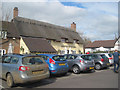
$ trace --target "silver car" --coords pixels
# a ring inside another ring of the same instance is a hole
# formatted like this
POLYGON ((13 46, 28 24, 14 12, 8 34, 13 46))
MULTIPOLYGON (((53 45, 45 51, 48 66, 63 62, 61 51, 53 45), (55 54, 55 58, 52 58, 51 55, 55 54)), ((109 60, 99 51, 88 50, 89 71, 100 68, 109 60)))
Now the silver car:
POLYGON ((100 54, 104 54, 108 57, 110 65, 112 66, 114 63, 114 61, 112 57, 112 53, 102 53, 100 54))
POLYGON ((94 61, 94 60, 87 58, 86 55, 82 55, 72 54, 67 54, 63 56, 65 57, 64 58, 68 61, 69 70, 72 71, 74 72, 72 73, 78 74, 82 71, 93 71, 94 69, 94 64, 95 66, 94 61))
POLYGON ((98 70, 105 68, 108 68, 110 65, 109 60, 105 54, 88 54, 88 57, 92 58, 93 60, 94 58, 95 65, 95 69, 98 70))
POLYGON ((0 66, 2 66, 2 76, 0 76, 4 79, 6 79, 7 83, 8 86, 11 87, 15 85, 17 83, 24 83, 30 81, 39 80, 44 79, 49 77, 49 71, 48 66, 44 60, 38 56, 34 55, 22 55, 14 54, 11 54, 7 55, 2 56, 1 60, 0 58, 0 66))

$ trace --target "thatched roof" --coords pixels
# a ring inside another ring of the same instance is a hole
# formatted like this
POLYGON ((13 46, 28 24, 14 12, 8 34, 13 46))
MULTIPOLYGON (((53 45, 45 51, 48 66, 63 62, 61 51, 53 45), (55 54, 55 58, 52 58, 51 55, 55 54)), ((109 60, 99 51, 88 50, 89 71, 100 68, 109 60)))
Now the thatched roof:
POLYGON ((73 42, 74 40, 74 39, 79 41, 79 43, 83 43, 83 41, 81 37, 80 37, 78 33, 69 28, 67 28, 60 26, 55 25, 43 22, 29 19, 20 17, 17 17, 13 19, 13 21, 20 35, 23 36, 39 37, 43 38, 50 39, 58 41, 61 41, 61 38, 65 38, 68 39, 68 42, 73 42))

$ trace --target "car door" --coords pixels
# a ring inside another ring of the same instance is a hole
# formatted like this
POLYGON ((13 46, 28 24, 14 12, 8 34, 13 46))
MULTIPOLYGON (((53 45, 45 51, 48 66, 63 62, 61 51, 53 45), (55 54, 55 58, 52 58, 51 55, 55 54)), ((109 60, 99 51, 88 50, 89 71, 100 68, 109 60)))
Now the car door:
POLYGON ((72 65, 73 66, 75 61, 74 60, 74 55, 66 55, 66 58, 68 63, 69 69, 72 69, 72 65))
POLYGON ((17 63, 18 63, 19 59, 18 57, 14 56, 12 56, 11 59, 10 64, 11 68, 9 70, 13 75, 17 75, 18 74, 19 66, 17 63))
POLYGON ((93 54, 92 57, 93 58, 95 63, 99 62, 99 58, 98 55, 93 54))
POLYGON ((12 56, 3 56, 2 59, 3 59, 2 64, 2 77, 5 78, 7 72, 9 72, 9 70, 13 67, 10 65, 11 57, 12 56))

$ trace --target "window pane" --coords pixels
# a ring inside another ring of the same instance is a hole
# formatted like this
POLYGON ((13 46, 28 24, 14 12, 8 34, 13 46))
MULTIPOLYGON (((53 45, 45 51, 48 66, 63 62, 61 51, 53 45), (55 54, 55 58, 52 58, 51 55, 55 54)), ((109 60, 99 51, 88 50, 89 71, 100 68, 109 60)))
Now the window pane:
POLYGON ((40 64, 43 64, 44 63, 43 58, 42 58, 38 56, 36 57, 25 57, 22 59, 22 63, 25 65, 40 64))
POLYGON ((64 61, 65 60, 64 56, 60 55, 56 55, 58 56, 55 56, 52 58, 56 61, 64 61))
POLYGON ((17 64, 17 63, 19 59, 20 58, 14 57, 12 57, 11 62, 11 64, 17 64))
POLYGON ((47 56, 43 56, 43 55, 39 57, 43 58, 43 60, 48 60, 50 58, 47 56))
POLYGON ((4 61, 2 62, 6 63, 10 63, 11 57, 7 56, 8 57, 4 57, 4 61))
POLYGON ((88 55, 87 55, 80 56, 84 59, 87 60, 91 60, 92 58, 92 56, 88 55))
POLYGON ((106 56, 106 55, 99 55, 104 59, 108 58, 106 56))
POLYGON ((77 57, 78 56, 70 55, 69 54, 68 59, 76 59, 77 57))

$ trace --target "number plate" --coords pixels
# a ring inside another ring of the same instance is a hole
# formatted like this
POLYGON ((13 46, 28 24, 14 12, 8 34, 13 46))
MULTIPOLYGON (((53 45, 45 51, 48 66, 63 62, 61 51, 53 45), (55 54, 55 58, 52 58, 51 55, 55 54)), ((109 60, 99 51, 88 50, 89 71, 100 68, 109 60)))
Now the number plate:
POLYGON ((65 65, 65 63, 63 64, 59 64, 59 66, 65 65))
POLYGON ((94 69, 94 67, 90 67, 89 69, 94 69))
POLYGON ((40 74, 44 72, 45 71, 40 71, 34 72, 33 70, 32 74, 40 74))

